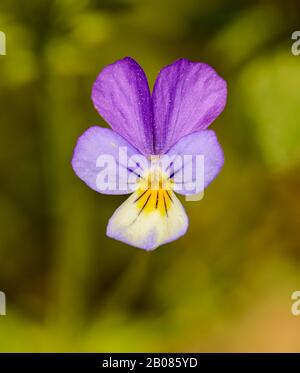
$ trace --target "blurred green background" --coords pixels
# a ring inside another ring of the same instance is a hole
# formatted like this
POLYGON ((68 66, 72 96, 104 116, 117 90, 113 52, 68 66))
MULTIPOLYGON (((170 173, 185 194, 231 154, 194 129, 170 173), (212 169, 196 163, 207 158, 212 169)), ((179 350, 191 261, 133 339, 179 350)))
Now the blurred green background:
POLYGON ((291 314, 291 294, 300 287, 300 56, 293 56, 291 34, 300 28, 300 5, 298 1, 158 0, 0 0, 0 30, 7 34, 7 56, 0 56, 0 157, 1 171, 0 194, 0 289, 7 295, 7 316, 0 316, 0 351, 99 351, 106 352, 155 351, 300 351, 300 318, 291 314), (225 153, 225 165, 220 175, 208 188, 201 203, 184 203, 190 219, 189 232, 178 241, 148 253, 109 239, 105 235, 107 221, 125 197, 100 195, 90 189, 74 175, 69 163, 77 137, 91 125, 106 125, 93 108, 90 98, 91 87, 97 75, 104 66, 129 54, 143 66, 151 84, 162 67, 181 57, 211 64, 228 82, 228 100, 226 110, 213 124, 225 153))

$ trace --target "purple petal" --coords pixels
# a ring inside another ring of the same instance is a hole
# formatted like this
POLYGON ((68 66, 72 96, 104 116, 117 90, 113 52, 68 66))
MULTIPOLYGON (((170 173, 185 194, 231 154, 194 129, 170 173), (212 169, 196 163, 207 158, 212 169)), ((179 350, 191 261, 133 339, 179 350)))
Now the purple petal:
POLYGON ((194 62, 185 59, 181 59, 161 70, 155 83, 153 93, 153 107, 155 135, 155 153, 160 154, 164 153, 182 137, 196 131, 206 129, 224 109, 227 94, 226 83, 222 78, 218 76, 214 69, 207 64, 194 62))
POLYGON ((222 149, 217 139, 215 132, 211 130, 205 130, 201 131, 195 132, 182 138, 164 155, 168 157, 173 161, 172 166, 173 170, 170 174, 174 180, 175 192, 186 195, 201 193, 207 186, 219 173, 224 163, 224 158, 222 149), (197 164, 197 156, 199 156, 199 161, 197 164))
POLYGON ((143 154, 146 155, 153 154, 153 130, 152 121, 153 121, 151 96, 146 76, 141 67, 129 56, 104 68, 97 78, 93 86, 92 93, 92 99, 95 107, 101 116, 110 124, 111 128, 123 137, 143 154))
POLYGON ((74 152, 72 160, 72 166, 77 176, 85 182, 90 187, 98 192, 106 194, 126 194, 130 193, 134 190, 136 183, 140 178, 139 177, 144 171, 141 163, 135 163, 131 160, 128 164, 128 159, 133 156, 146 159, 141 154, 122 137, 110 129, 95 126, 88 129, 79 137, 74 152))

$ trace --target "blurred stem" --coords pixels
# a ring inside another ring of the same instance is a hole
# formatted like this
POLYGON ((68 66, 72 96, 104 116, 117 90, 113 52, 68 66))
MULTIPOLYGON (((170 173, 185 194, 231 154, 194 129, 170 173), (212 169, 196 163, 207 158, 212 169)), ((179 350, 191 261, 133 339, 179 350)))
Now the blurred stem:
POLYGON ((76 126, 76 122, 80 121, 80 108, 76 110, 76 101, 78 94, 77 80, 73 78, 67 82, 62 78, 53 76, 47 69, 47 65, 41 53, 40 58, 40 75, 37 95, 38 117, 38 123, 42 145, 42 168, 45 193, 45 204, 49 214, 49 230, 48 239, 52 240, 49 246, 53 252, 52 265, 49 281, 50 303, 47 309, 47 319, 54 328, 64 333, 74 331, 74 326, 80 324, 85 302, 85 286, 88 279, 89 257, 89 244, 88 229, 89 203, 85 199, 84 195, 78 193, 78 184, 74 184, 74 176, 70 165, 75 131, 81 126, 76 126), (78 203, 80 199, 80 209, 78 203))

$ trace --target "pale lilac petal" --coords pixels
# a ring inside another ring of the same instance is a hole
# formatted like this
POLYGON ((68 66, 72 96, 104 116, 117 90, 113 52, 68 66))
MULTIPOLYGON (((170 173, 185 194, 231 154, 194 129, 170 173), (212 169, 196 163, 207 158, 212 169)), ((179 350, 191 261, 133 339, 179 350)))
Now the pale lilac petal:
POLYGON ((141 174, 145 172, 142 159, 147 159, 139 153, 139 152, 122 137, 110 129, 94 126, 85 131, 78 139, 73 155, 72 162, 72 166, 77 176, 85 182, 90 187, 98 192, 106 194, 127 194, 132 192, 135 188, 136 184, 140 179, 141 174), (133 155, 140 162, 133 162, 133 155), (132 160, 128 163, 129 158, 132 160), (103 181, 103 174, 105 177, 103 181))
POLYGON ((217 139, 215 132, 211 130, 204 130, 193 133, 182 138, 166 153, 165 157, 169 157, 172 162, 170 166, 170 175, 174 180, 175 191, 180 194, 189 195, 201 193, 207 186, 219 173, 224 163, 224 158, 222 149, 217 139))
POLYGON ((206 129, 224 109, 227 93, 226 82, 217 74, 213 68, 206 64, 194 62, 185 59, 181 59, 162 69, 155 83, 152 97, 153 101, 155 152, 157 154, 163 154, 181 138, 193 132, 206 129))
POLYGON ((141 67, 129 56, 104 68, 97 78, 93 86, 92 93, 92 99, 95 107, 101 116, 110 124, 111 128, 123 137, 143 154, 148 155, 153 153, 153 128, 152 123, 153 121, 151 96, 146 76, 141 67))

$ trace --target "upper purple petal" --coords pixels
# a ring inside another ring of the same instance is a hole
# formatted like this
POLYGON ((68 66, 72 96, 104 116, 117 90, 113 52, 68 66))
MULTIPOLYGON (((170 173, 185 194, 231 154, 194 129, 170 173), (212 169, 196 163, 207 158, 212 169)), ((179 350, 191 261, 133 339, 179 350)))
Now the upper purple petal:
POLYGON ((110 125, 112 129, 118 133, 145 155, 153 154, 154 150, 153 145, 153 121, 151 96, 146 76, 141 67, 131 57, 127 57, 104 68, 97 78, 93 86, 92 93, 92 99, 95 107, 99 113, 110 125))
POLYGON ((159 74, 155 83, 152 97, 153 102, 155 154, 163 154, 182 137, 194 132, 205 129, 210 125, 223 110, 226 102, 227 90, 225 81, 217 74, 213 68, 206 64, 194 62, 185 59, 181 59, 162 69, 159 74))

